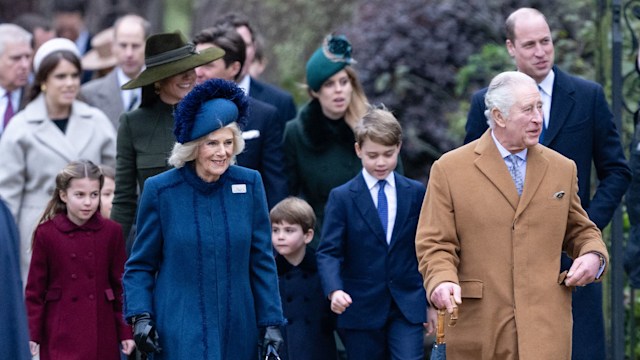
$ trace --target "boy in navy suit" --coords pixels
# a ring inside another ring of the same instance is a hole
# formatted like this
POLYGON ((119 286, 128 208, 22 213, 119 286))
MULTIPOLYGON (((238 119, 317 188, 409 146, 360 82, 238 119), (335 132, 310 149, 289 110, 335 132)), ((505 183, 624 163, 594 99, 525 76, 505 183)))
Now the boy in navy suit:
POLYGON ((349 360, 399 359, 410 360, 420 360, 424 359, 423 340, 423 325, 426 321, 427 301, 420 274, 418 270, 415 249, 415 237, 418 218, 425 191, 424 185, 394 172, 402 142, 402 131, 399 123, 391 113, 384 109, 371 109, 355 128, 356 143, 355 150, 363 165, 362 172, 345 184, 332 190, 326 206, 322 235, 317 254, 319 272, 324 292, 331 301, 331 310, 339 315, 337 321, 338 332, 345 346, 349 360))
POLYGON ((288 197, 274 206, 270 213, 270 218, 272 225, 272 243, 278 254, 276 258, 280 293, 284 315, 288 323, 283 330, 284 344, 279 351, 280 359, 285 360, 305 359, 312 360, 336 359, 336 347, 333 333, 335 325, 335 315, 330 312, 328 300, 324 297, 320 283, 314 248, 306 247, 313 238, 316 219, 314 211, 306 201, 295 197, 288 197))

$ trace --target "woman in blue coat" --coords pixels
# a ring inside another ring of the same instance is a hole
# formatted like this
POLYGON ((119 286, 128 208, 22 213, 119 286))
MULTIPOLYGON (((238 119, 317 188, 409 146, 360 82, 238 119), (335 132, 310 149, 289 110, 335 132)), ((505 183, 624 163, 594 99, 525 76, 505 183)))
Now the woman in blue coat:
POLYGON ((198 86, 179 104, 175 114, 177 143, 168 162, 176 168, 148 179, 142 193, 137 224, 138 233, 123 278, 125 290, 125 316, 134 326, 134 337, 141 351, 153 354, 153 359, 255 359, 258 355, 258 345, 274 345, 277 350, 283 340, 277 327, 284 324, 270 237, 271 230, 263 185, 258 172, 233 165, 235 155, 242 151, 244 144, 239 129, 246 117, 247 100, 241 89, 231 82, 215 79, 198 86))

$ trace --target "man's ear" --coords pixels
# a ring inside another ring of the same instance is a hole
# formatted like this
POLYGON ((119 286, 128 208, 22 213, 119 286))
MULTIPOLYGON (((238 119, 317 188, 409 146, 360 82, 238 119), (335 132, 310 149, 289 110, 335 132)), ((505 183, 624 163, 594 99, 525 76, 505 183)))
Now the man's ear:
POLYGON ((509 54, 512 58, 515 56, 515 45, 511 40, 507 39, 505 43, 507 50, 509 54))
POLYGON ((506 125, 506 119, 503 114, 498 108, 494 107, 491 111, 491 114, 493 118, 496 125, 497 126, 501 127, 505 127, 506 125))

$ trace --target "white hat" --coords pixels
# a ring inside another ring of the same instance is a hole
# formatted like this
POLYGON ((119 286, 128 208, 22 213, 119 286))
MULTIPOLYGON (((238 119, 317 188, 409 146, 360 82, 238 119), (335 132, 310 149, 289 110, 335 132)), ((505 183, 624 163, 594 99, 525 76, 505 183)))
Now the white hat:
POLYGON ((76 57, 81 58, 77 47, 74 42, 68 39, 64 38, 54 38, 47 41, 42 45, 38 49, 35 55, 33 60, 33 64, 34 72, 37 73, 39 69, 41 63, 43 59, 52 53, 58 51, 62 50, 66 50, 72 52, 76 57))

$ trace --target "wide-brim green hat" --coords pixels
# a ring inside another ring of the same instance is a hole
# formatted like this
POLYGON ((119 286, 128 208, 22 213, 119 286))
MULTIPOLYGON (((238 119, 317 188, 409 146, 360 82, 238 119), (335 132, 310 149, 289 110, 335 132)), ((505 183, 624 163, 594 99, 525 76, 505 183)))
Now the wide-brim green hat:
POLYGON ((201 51, 197 51, 195 45, 186 41, 180 30, 172 33, 163 33, 152 35, 147 38, 145 48, 145 61, 146 69, 134 79, 128 82, 121 87, 123 89, 132 89, 145 86, 164 79, 205 64, 223 57, 226 52, 218 47, 211 47, 201 51))

